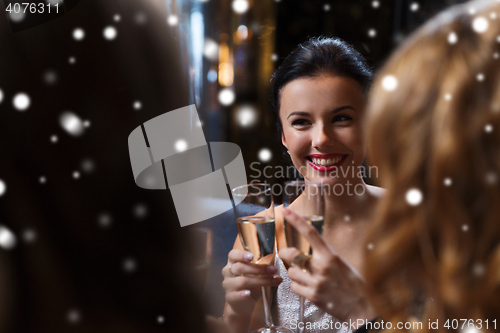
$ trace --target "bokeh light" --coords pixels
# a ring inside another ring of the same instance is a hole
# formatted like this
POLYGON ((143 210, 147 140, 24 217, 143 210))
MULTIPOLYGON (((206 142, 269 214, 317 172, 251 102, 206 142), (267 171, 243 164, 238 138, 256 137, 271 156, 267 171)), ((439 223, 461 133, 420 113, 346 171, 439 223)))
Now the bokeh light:
POLYGON ((232 5, 232 10, 238 14, 242 14, 248 11, 249 7, 249 2, 246 0, 233 0, 232 5))
POLYGON ((266 148, 262 148, 258 153, 258 157, 261 162, 268 162, 270 161, 272 157, 272 153, 270 149, 266 148))
POLYGON ((421 191, 418 189, 414 188, 407 190, 405 198, 408 204, 412 206, 416 206, 420 204, 421 203, 423 199, 423 195, 421 191))
POLYGON ((218 95, 218 99, 221 104, 225 106, 228 106, 234 103, 235 99, 235 93, 229 88, 225 88, 221 90, 220 90, 218 95))
POLYGON ((73 38, 78 41, 80 41, 84 39, 85 35, 85 31, 81 28, 75 28, 73 31, 73 38))
POLYGON ((1 247, 6 250, 10 250, 14 248, 15 247, 17 243, 17 239, 13 232, 5 226, 1 225, 0 226, 0 247, 1 247))
POLYGON ((116 28, 112 26, 109 26, 104 29, 103 34, 104 38, 108 40, 114 40, 117 36, 118 33, 116 28))
POLYGON ((30 97, 25 93, 19 93, 15 95, 13 99, 13 106, 19 111, 23 111, 27 110, 30 106, 31 102, 30 97))
POLYGON ((186 140, 182 139, 178 139, 174 144, 174 147, 177 152, 183 152, 187 150, 188 148, 188 144, 186 140))
POLYGON ((63 129, 69 134, 76 137, 77 136, 81 136, 84 132, 84 127, 81 118, 74 113, 70 111, 67 111, 62 113, 59 119, 60 124, 63 129))
POLYGON ((393 91, 397 88, 398 84, 398 81, 396 77, 392 75, 386 75, 381 81, 383 89, 387 91, 393 91))

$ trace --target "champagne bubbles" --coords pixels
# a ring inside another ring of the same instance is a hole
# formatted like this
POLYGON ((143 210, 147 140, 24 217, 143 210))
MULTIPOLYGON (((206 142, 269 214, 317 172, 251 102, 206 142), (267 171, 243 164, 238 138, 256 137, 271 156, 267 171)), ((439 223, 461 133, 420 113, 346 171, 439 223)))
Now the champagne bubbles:
POLYGON ((75 64, 76 62, 76 58, 74 57, 69 57, 68 62, 71 64, 75 64))
POLYGON ((382 79, 381 83, 384 90, 389 91, 393 91, 397 88, 398 84, 398 81, 396 77, 392 75, 387 75, 382 79))
POLYGON ((481 82, 484 81, 485 77, 483 73, 478 73, 476 76, 477 81, 481 82))
POLYGON ((419 3, 415 2, 413 2, 410 6, 410 10, 414 12, 418 11, 420 7, 419 3))
POLYGON ((204 46, 203 53, 206 58, 212 61, 217 61, 219 52, 219 46, 214 40, 207 38, 205 41, 204 46))
POLYGON ((374 29, 372 28, 368 30, 368 35, 371 39, 372 38, 376 37, 377 33, 378 32, 374 29))
POLYGON ((266 148, 262 148, 258 153, 258 157, 261 162, 268 162, 270 161, 272 157, 272 153, 270 149, 266 148))
POLYGON ((65 111, 67 112, 62 113, 59 119, 60 124, 63 129, 69 134, 76 137, 81 136, 84 132, 84 128, 83 123, 80 117, 79 117, 74 113, 70 111, 65 111))
POLYGON ((449 44, 456 44, 458 40, 458 37, 456 33, 454 32, 450 32, 447 39, 449 44))
POLYGON ((30 244, 35 242, 37 237, 36 231, 34 229, 28 228, 22 232, 22 238, 25 243, 30 244))
POLYGON ((16 246, 17 242, 16 236, 15 236, 13 232, 6 227, 2 225, 0 225, 0 247, 1 247, 6 250, 10 250, 12 249, 16 246))
POLYGON ((452 95, 450 93, 446 93, 444 96, 444 99, 447 101, 451 101, 452 99, 452 95))
POLYGON ((40 184, 45 184, 47 181, 46 177, 44 176, 40 176, 39 179, 40 184))
POLYGON ((81 28, 75 28, 72 33, 73 37, 76 41, 80 41, 84 39, 85 37, 85 31, 81 28))
POLYGON ((373 8, 379 8, 380 6, 380 2, 376 0, 377 1, 372 1, 371 5, 372 5, 373 8))
POLYGON ((74 171, 72 174, 73 179, 77 180, 78 179, 80 178, 80 172, 78 171, 74 171))
POLYGON ((136 271, 137 269, 137 263, 135 259, 133 258, 127 258, 123 260, 122 266, 123 270, 127 273, 132 273, 136 271))
POLYGON ((77 324, 81 322, 81 316, 82 318, 80 311, 76 309, 72 309, 68 311, 66 316, 67 320, 70 324, 77 324))
POLYGON ((463 232, 468 232, 469 228, 470 227, 466 224, 463 224, 461 228, 463 232))
POLYGON ((29 96, 25 93, 21 93, 23 92, 16 94, 13 99, 13 107, 19 111, 25 111, 30 107, 31 101, 29 96))
POLYGON ((112 222, 112 218, 111 214, 105 212, 100 214, 97 219, 98 225, 103 228, 107 228, 111 226, 112 222))
POLYGON ((142 103, 139 101, 134 101, 133 106, 134 109, 136 110, 140 110, 142 107, 142 103))
POLYGON ((188 148, 188 144, 186 140, 182 139, 178 139, 174 144, 174 147, 177 152, 183 152, 187 150, 188 148))
POLYGON ((447 187, 451 186, 453 182, 451 178, 450 177, 446 177, 445 179, 444 177, 443 184, 447 187))
POLYGON ((423 199, 423 195, 421 191, 419 189, 413 188, 411 189, 409 189, 406 193, 405 198, 408 204, 412 206, 417 206, 421 203, 423 199))
POLYGON ((235 100, 235 93, 229 88, 225 88, 221 90, 220 91, 218 95, 218 99, 221 104, 225 106, 229 106, 233 104, 235 100))
POLYGON ((2 197, 6 192, 7 188, 6 183, 2 180, 0 178, 0 197, 2 197))
POLYGON ((56 135, 52 135, 50 138, 51 143, 57 143, 58 141, 58 136, 56 135))
POLYGON ((146 218, 149 212, 147 207, 145 204, 139 203, 140 204, 136 204, 133 208, 133 214, 136 218, 141 219, 146 218))
POLYGON ((3 100, 3 92, 0 88, 0 104, 3 100))
POLYGON ((104 29, 103 34, 104 38, 108 40, 114 40, 117 36, 118 33, 116 28, 112 26, 109 26, 104 29))
POLYGON ((477 17, 473 20, 472 25, 473 30, 478 33, 483 33, 488 29, 489 25, 489 23, 487 19, 481 16, 477 17))
POLYGON ((484 131, 487 133, 492 133, 493 131, 493 126, 490 124, 486 124, 484 128, 484 131))
POLYGON ((167 19, 167 23, 171 26, 176 26, 178 23, 178 17, 175 15, 169 15, 169 17, 167 19))

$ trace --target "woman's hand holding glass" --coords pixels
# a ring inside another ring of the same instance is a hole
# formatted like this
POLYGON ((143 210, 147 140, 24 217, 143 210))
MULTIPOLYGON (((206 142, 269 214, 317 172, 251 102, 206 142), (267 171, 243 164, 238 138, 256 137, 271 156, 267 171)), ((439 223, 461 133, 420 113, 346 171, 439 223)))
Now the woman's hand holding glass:
POLYGON ((276 268, 272 265, 255 264, 251 262, 253 258, 253 253, 239 249, 232 249, 228 256, 228 264, 223 268, 222 272, 224 279, 222 284, 225 291, 226 299, 229 306, 228 310, 239 316, 251 318, 253 312, 257 301, 262 296, 261 287, 276 286, 282 282, 282 278, 275 274, 276 268))
POLYGON ((291 288, 295 293, 308 299, 324 311, 329 313, 343 322, 355 321, 359 319, 374 319, 376 315, 368 300, 364 280, 357 271, 336 254, 334 250, 326 243, 315 228, 306 222, 298 215, 290 209, 284 208, 283 214, 287 221, 295 227, 309 242, 314 251, 307 263, 307 272, 293 265, 293 260, 301 252, 295 248, 286 248, 279 251, 280 258, 289 265, 288 274, 292 281, 291 288))

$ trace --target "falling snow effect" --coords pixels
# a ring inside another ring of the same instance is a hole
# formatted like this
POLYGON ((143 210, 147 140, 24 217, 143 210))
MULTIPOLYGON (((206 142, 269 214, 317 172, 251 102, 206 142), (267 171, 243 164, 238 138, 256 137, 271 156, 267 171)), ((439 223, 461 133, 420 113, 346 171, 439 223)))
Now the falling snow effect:
POLYGON ((81 136, 84 132, 84 128, 83 123, 80 117, 79 117, 74 113, 70 111, 69 111, 62 113, 59 119, 60 124, 63 129, 69 134, 76 137, 81 136))
POLYGON ((77 28, 73 30, 73 37, 76 41, 80 41, 84 39, 85 37, 85 33, 83 29, 81 28, 77 28))
POLYGON ((177 152, 183 152, 187 150, 188 148, 188 144, 186 140, 182 139, 178 139, 174 144, 174 147, 177 152))
POLYGON ((375 8, 379 8, 380 6, 380 2, 378 1, 373 1, 372 3, 372 7, 375 8))
POLYGON ((133 213, 136 218, 141 219, 147 217, 148 213, 148 209, 146 205, 142 204, 136 204, 133 209, 133 213))
POLYGON ((413 188, 406 192, 405 198, 408 204, 412 206, 416 206, 420 204, 421 203, 423 199, 423 195, 421 191, 419 189, 413 188))
POLYGON ((131 258, 128 258, 123 261, 122 266, 123 270, 128 273, 132 273, 136 271, 137 269, 137 263, 135 259, 131 258))
POLYGON ((0 197, 2 197, 6 192, 7 188, 6 183, 2 180, 0 178, 0 197))
POLYGON ((498 181, 498 175, 494 172, 488 172, 485 178, 486 183, 490 185, 495 185, 498 181))
POLYGON ((76 310, 77 309, 72 309, 67 312, 67 321, 71 324, 78 324, 81 320, 81 315, 80 311, 76 310))
POLYGON ((214 40, 207 38, 205 41, 204 46, 203 53, 206 58, 212 61, 216 61, 218 60, 219 50, 219 46, 214 40))
POLYGON ((452 95, 448 93, 444 95, 445 100, 447 101, 451 101, 452 99, 452 95))
POLYGON ((351 221, 351 217, 349 215, 345 215, 344 217, 344 221, 346 222, 350 222, 351 221))
POLYGON ((175 15, 170 15, 167 19, 167 23, 171 26, 176 26, 178 23, 178 17, 175 15))
POLYGON ((139 101, 135 101, 133 104, 133 108, 136 110, 140 110, 142 107, 142 103, 139 101))
POLYGON ((24 20, 26 14, 22 10, 18 12, 11 11, 13 12, 8 13, 9 17, 11 21, 12 22, 16 23, 20 22, 24 20))
POLYGON ((485 77, 483 73, 478 73, 476 77, 477 81, 481 82, 484 81, 485 77))
POLYGON ((243 106, 238 110, 237 117, 238 123, 243 127, 250 127, 256 123, 257 117, 257 113, 255 109, 251 106, 247 105, 249 106, 243 106))
POLYGON ((115 22, 119 22, 121 20, 121 16, 119 14, 115 14, 113 18, 113 19, 115 22))
POLYGON ((221 104, 225 106, 228 106, 234 103, 235 99, 235 93, 229 88, 225 88, 221 90, 220 91, 218 95, 218 99, 221 104))
POLYGON ((372 243, 371 243, 367 244, 368 251, 369 250, 373 250, 374 246, 372 243))
POLYGON ((3 100, 3 92, 0 88, 0 104, 3 100))
POLYGON ((259 151, 258 156, 259 160, 262 162, 268 162, 270 161, 272 157, 272 153, 270 149, 267 148, 263 148, 259 151))
POLYGON ((458 37, 456 33, 455 32, 451 32, 451 34, 450 32, 447 39, 448 41, 448 43, 452 44, 456 44, 458 40, 458 37))
POLYGON ((36 241, 37 235, 34 229, 28 228, 29 229, 25 229, 22 233, 22 238, 24 242, 28 244, 32 243, 36 241))
POLYGON ((487 133, 492 133, 493 131, 493 126, 491 124, 487 124, 486 126, 485 124, 484 131, 487 133))
POLYGON ((19 111, 25 111, 30 107, 31 101, 29 96, 25 93, 19 93, 15 95, 13 99, 13 107, 19 111))
POLYGON ((39 181, 41 184, 45 184, 47 181, 46 177, 44 176, 40 176, 39 181))
POLYGON ((232 8, 234 12, 238 14, 242 14, 246 12, 249 8, 249 5, 248 0, 233 0, 232 4, 232 8))
POLYGON ((381 81, 383 89, 387 91, 393 91, 397 88, 398 84, 398 81, 396 77, 392 75, 386 75, 381 81))
POLYGON ((134 19, 136 24, 137 24, 141 25, 146 23, 147 21, 147 17, 145 13, 141 12, 140 12, 136 14, 134 19))
POLYGON ((72 174, 72 177, 75 179, 79 179, 80 177, 80 172, 76 171, 75 170, 72 174))
POLYGON ((71 64, 75 64, 76 62, 76 58, 74 57, 70 57, 68 60, 69 63, 71 64))
POLYGON ((271 60, 273 61, 277 61, 279 58, 277 54, 275 53, 271 55, 271 60))
POLYGON ((462 230, 463 232, 467 232, 469 230, 469 226, 467 224, 463 224, 465 225, 462 225, 462 230))
POLYGON ((95 162, 91 159, 88 158, 81 161, 80 167, 83 172, 88 174, 93 172, 95 169, 95 162))
POLYGON ((162 316, 158 316, 157 321, 159 324, 163 324, 164 322, 164 317, 162 316))
POLYGON ((115 27, 111 26, 109 26, 104 29, 103 34, 104 38, 108 40, 114 40, 117 36, 118 33, 115 27))
POLYGON ((489 23, 487 19, 483 17, 478 17, 473 20, 472 25, 473 30, 478 33, 483 33, 488 29, 489 25, 489 23))
POLYGON ((331 8, 330 4, 325 4, 323 7, 324 11, 328 12, 329 10, 330 12, 331 8))
POLYGON ((0 247, 6 250, 10 250, 14 248, 16 246, 17 242, 16 236, 15 236, 13 232, 6 227, 2 225, 0 225, 0 247))
POLYGON ((48 85, 53 85, 57 83, 58 77, 57 73, 53 70, 48 70, 44 73, 43 77, 43 81, 48 85))
POLYGON ((418 11, 420 7, 421 6, 417 3, 415 2, 410 5, 410 10, 414 12, 418 11))
POLYGON ((451 178, 448 177, 443 180, 443 184, 448 187, 452 185, 452 183, 453 183, 451 178))
POLYGON ((56 135, 52 135, 50 138, 51 143, 57 143, 58 141, 58 136, 56 135))
POLYGON ((371 39, 372 38, 376 37, 377 33, 375 29, 371 28, 373 29, 369 29, 368 31, 368 35, 371 39))
POLYGON ((102 213, 98 216, 97 221, 99 226, 103 228, 108 228, 112 223, 112 216, 108 213, 102 213))

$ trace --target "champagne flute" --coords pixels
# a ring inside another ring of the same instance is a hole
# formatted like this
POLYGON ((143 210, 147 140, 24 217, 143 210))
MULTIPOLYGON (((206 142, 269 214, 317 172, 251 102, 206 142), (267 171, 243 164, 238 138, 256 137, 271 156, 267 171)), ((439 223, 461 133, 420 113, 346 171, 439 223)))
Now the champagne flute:
MULTIPOLYGON (((314 183, 302 181, 288 181, 284 183, 283 207, 290 207, 308 223, 314 226, 321 236, 322 236, 324 220, 324 191, 323 184, 319 183, 314 183)), ((294 260, 292 264, 307 272, 307 261, 312 254, 312 248, 309 242, 290 224, 284 219, 284 228, 287 247, 295 247, 301 252, 294 260)), ((304 322, 304 303, 305 299, 301 295, 300 299, 299 322, 304 322)), ((303 328, 299 328, 299 332, 303 332, 303 328)))
MULTIPOLYGON (((270 186, 266 184, 259 183, 240 186, 232 190, 232 194, 235 205, 236 222, 241 242, 245 250, 251 252, 253 255, 252 263, 269 265, 274 263, 275 253, 275 225, 274 204, 270 186)), ((266 326, 253 332, 274 333, 294 333, 287 328, 279 326, 274 326, 271 314, 268 295, 268 291, 266 287, 262 287, 262 294, 266 326)))

